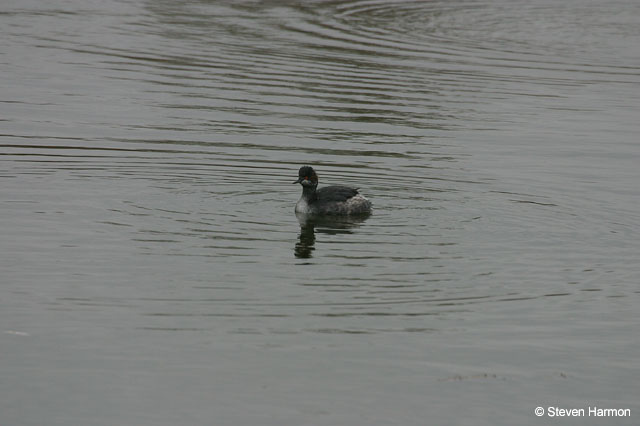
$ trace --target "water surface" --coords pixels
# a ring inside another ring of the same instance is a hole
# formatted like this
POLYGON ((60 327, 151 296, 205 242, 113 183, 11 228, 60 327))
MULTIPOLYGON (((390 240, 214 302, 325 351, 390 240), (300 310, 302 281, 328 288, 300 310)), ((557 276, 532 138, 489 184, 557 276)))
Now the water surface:
POLYGON ((480 425, 547 424, 533 414, 536 406, 631 408, 632 418, 578 418, 580 424, 638 424, 639 407, 638 283, 640 279, 640 145, 640 3, 632 1, 570 1, 285 2, 53 1, 26 1, 5 2, 0 9, 0 178, 0 378, 0 423, 10 425, 227 425, 248 424, 273 425, 480 425), (301 189, 291 184, 303 163, 315 166, 322 184, 352 184, 374 202, 374 215, 363 220, 299 220, 292 211, 301 189))

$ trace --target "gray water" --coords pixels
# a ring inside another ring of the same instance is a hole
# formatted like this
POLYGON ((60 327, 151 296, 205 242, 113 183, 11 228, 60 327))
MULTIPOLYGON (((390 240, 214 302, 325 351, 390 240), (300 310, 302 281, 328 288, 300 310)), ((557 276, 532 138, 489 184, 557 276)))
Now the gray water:
POLYGON ((297 2, 6 0, 0 6, 0 425, 533 425, 552 424, 636 425, 640 422, 639 298, 640 266, 640 2, 627 0, 441 1, 414 2, 346 1, 297 2), (292 211, 301 189, 291 184, 303 163, 315 166, 322 184, 356 185, 374 203, 374 215, 363 220, 299 221, 292 211), (571 409, 630 408, 631 417, 554 419, 533 414, 537 406, 571 409))

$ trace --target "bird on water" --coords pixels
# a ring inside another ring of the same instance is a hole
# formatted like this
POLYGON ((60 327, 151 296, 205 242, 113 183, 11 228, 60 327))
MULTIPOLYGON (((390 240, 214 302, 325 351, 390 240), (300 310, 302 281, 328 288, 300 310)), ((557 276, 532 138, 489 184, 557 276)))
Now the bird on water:
POLYGON ((317 190, 318 182, 318 176, 312 167, 308 166, 304 166, 299 169, 297 181, 292 182, 301 184, 302 188, 302 195, 295 207, 295 212, 298 213, 314 215, 365 215, 371 213, 372 205, 370 201, 358 192, 358 188, 348 186, 338 185, 328 186, 317 190))

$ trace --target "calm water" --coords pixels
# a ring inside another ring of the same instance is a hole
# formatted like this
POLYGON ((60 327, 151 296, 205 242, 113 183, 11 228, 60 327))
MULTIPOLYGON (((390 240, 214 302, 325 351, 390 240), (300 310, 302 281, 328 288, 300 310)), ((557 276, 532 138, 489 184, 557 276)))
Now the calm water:
POLYGON ((640 268, 640 3, 636 1, 346 1, 288 2, 7 0, 0 7, 0 423, 4 425, 447 425, 638 424, 640 420, 639 296, 640 268), (323 184, 353 184, 374 202, 374 215, 361 221, 299 221, 292 211, 301 189, 291 184, 302 164, 313 164, 323 184), (629 408, 631 418, 549 419, 534 416, 536 406, 629 408))

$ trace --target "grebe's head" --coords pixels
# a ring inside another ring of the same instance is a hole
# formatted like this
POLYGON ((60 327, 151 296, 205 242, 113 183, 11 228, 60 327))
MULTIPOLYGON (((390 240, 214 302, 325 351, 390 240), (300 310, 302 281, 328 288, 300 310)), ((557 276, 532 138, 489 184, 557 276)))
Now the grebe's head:
POLYGON ((299 169, 299 176, 297 180, 292 183, 300 183, 304 187, 316 187, 318 184, 318 177, 316 173, 312 167, 308 166, 304 166, 299 169))

